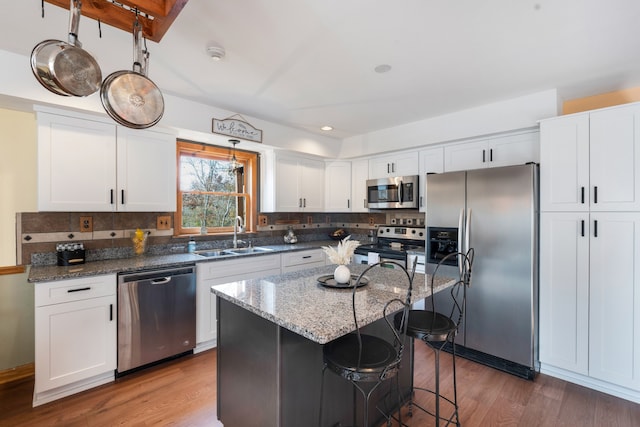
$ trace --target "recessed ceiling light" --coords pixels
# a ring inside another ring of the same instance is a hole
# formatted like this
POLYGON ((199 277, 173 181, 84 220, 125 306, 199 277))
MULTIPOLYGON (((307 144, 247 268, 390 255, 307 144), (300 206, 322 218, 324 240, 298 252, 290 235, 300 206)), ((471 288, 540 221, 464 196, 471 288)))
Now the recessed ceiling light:
POLYGON ((375 72, 380 73, 385 73, 391 70, 392 67, 390 65, 386 64, 383 64, 376 66, 374 69, 375 72))
POLYGON ((322 126, 320 129, 324 131, 329 131, 333 130, 333 127, 332 126, 324 125, 326 126, 322 126))

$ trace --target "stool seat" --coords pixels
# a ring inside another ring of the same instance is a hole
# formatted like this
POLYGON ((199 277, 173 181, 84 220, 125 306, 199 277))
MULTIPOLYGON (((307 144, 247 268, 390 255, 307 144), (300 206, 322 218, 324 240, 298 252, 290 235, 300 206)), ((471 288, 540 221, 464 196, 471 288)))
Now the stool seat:
POLYGON ((397 373, 399 363, 398 354, 393 345, 383 339, 369 335, 361 335, 362 345, 361 350, 357 334, 348 334, 325 345, 323 349, 324 359, 328 369, 349 380, 372 382, 385 379, 397 373))
MULTIPOLYGON (((457 330, 457 325, 450 317, 436 312, 421 310, 410 310, 409 313, 407 328, 407 335, 425 341, 438 342, 445 341, 450 338, 450 334, 455 334, 457 330)), ((400 318, 395 321, 399 322, 400 318)))

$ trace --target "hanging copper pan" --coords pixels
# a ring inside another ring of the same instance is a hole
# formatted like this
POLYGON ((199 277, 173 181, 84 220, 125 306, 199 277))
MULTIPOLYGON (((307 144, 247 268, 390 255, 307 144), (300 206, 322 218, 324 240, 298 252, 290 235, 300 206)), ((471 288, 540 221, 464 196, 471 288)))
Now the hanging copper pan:
POLYGON ((134 42, 134 58, 133 71, 118 71, 111 74, 103 81, 101 88, 101 101, 107 113, 117 122, 124 126, 136 129, 141 129, 153 126, 161 119, 164 112, 164 103, 162 94, 156 85, 146 76, 147 72, 149 54, 147 50, 143 52, 140 45, 140 40, 142 36, 142 27, 136 19, 133 30, 134 42))
POLYGON ((31 68, 37 80, 47 89, 54 93, 64 96, 75 96, 82 97, 90 95, 99 89, 102 79, 101 70, 95 59, 87 52, 81 48, 82 45, 78 39, 78 33, 81 5, 81 0, 70 0, 70 16, 68 42, 56 40, 46 40, 35 46, 31 54, 31 68))

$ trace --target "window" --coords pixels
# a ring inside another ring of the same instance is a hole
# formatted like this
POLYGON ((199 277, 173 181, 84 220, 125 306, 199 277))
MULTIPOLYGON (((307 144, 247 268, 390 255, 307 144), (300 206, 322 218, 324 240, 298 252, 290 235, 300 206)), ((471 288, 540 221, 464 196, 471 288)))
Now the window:
POLYGON ((178 207, 175 221, 177 234, 199 234, 205 230, 209 234, 232 232, 237 215, 242 218, 247 231, 255 231, 258 204, 257 197, 258 153, 237 150, 233 147, 221 147, 178 140, 178 207))

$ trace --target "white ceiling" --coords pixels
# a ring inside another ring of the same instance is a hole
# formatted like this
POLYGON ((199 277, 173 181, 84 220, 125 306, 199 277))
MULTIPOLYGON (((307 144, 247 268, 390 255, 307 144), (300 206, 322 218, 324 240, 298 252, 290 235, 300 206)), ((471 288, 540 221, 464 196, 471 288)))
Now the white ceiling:
MULTIPOLYGON (((636 0, 226 0, 190 0, 159 44, 148 42, 151 57, 149 76, 164 93, 177 95, 238 113, 320 133, 319 127, 328 123, 336 129, 329 136, 342 138, 554 88, 565 100, 640 85, 640 1, 636 0), (209 58, 205 48, 214 41, 226 48, 226 57, 217 63, 209 58), (373 70, 378 65, 391 64, 392 70, 381 75, 373 70)), ((34 46, 44 39, 67 39, 68 11, 45 2, 45 18, 41 18, 41 0, 11 1, 0 16, 0 49, 29 56, 34 46)), ((80 23, 79 39, 100 64, 104 77, 114 71, 132 68, 132 35, 102 24, 102 38, 98 38, 97 22, 84 17, 80 23)))

